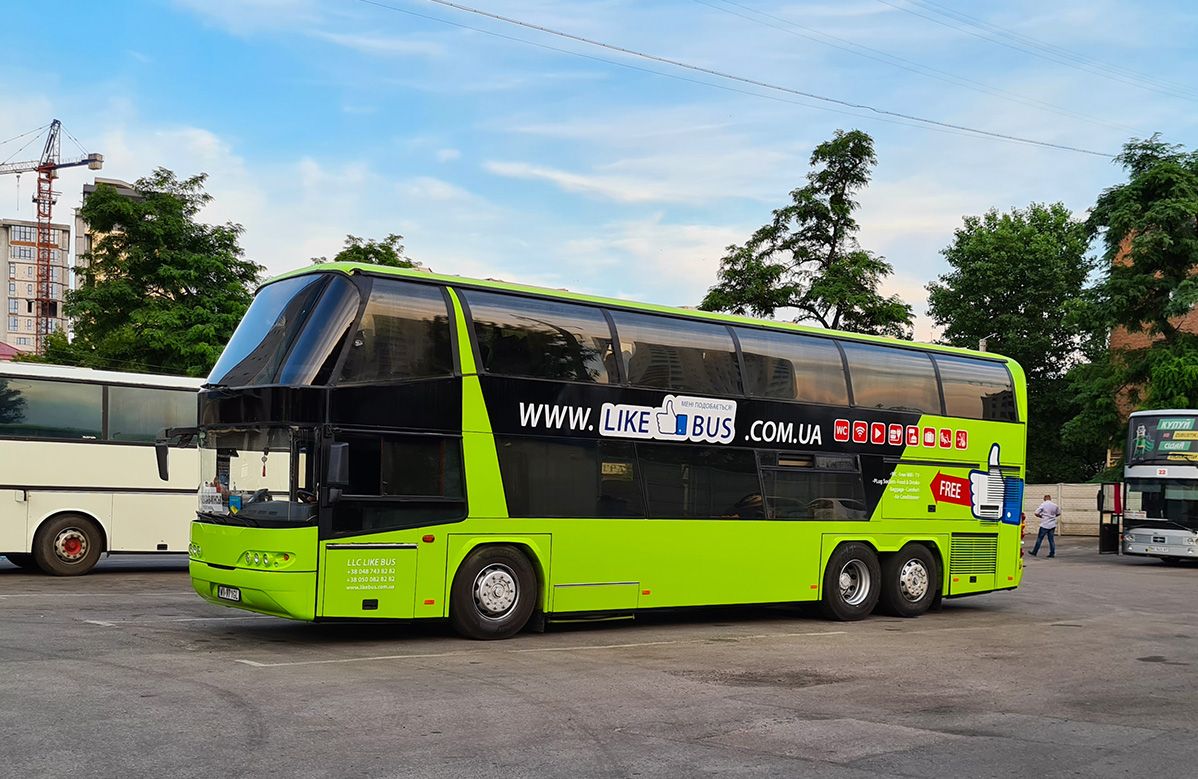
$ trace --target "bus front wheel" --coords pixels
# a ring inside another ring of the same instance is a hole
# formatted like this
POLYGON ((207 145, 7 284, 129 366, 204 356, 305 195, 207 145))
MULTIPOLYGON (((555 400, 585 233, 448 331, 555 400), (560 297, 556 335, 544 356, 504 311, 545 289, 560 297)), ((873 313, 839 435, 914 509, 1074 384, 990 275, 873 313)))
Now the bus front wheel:
POLYGON ((509 638, 525 626, 533 611, 536 598, 536 575, 526 556, 516 548, 508 546, 487 546, 474 550, 460 566, 453 580, 450 603, 450 621, 455 630, 465 637, 482 640, 509 638))
POLYGON ((880 610, 893 616, 908 618, 919 616, 929 609, 937 593, 939 580, 938 567, 932 553, 926 546, 916 543, 908 543, 899 552, 887 555, 881 565, 882 576, 880 598, 880 610))
POLYGON ((863 619, 871 613, 879 599, 881 580, 881 574, 877 556, 871 547, 864 543, 852 542, 838 546, 829 559, 824 574, 821 610, 827 618, 842 621, 853 621, 863 619))
POLYGON ((35 536, 32 554, 35 562, 47 574, 63 576, 81 575, 90 571, 98 560, 102 550, 102 542, 98 531, 93 523, 77 515, 62 515, 45 522, 35 536))

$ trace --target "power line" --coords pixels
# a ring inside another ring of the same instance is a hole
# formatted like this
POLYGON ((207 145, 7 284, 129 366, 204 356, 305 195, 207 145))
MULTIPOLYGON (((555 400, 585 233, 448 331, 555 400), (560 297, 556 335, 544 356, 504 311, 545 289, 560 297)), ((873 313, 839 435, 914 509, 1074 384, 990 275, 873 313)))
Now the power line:
POLYGON ((780 22, 787 27, 776 25, 762 19, 740 13, 705 0, 692 0, 697 3, 736 17, 884 64, 951 84, 998 97, 1008 101, 1039 108, 1057 114, 1108 127, 1146 135, 1143 129, 1120 124, 1001 89, 961 76, 894 55, 802 25, 787 19, 757 10, 732 0, 715 0, 721 3, 743 9, 755 15, 780 22), (830 42, 824 38, 840 42, 843 46, 830 42), (813 34, 809 35, 796 30, 805 30, 813 34))
POLYGON ((1122 83, 1198 103, 1198 97, 1191 97, 1171 89, 1160 89, 1139 79, 1129 80, 1110 73, 1105 73, 1093 67, 1088 67, 1083 63, 1071 63, 1062 55, 1049 56, 1012 43, 1008 43, 918 12, 910 8, 885 0, 876 1, 895 9, 998 45, 1049 61, 1122 83))
POLYGON ((1103 60, 1027 36, 1005 27, 988 22, 928 0, 906 0, 911 4, 926 8, 931 12, 950 17, 979 28, 986 29, 1000 36, 1023 43, 1029 46, 1114 73, 1120 73, 1136 79, 1174 89, 1198 97, 1198 91, 1187 86, 1125 68, 1103 60))
MULTIPOLYGON (((823 96, 698 66, 613 45, 468 7, 443 0, 426 0, 432 3, 509 24, 635 57, 757 87, 878 114, 906 120, 933 127, 945 128, 979 136, 1041 147, 1075 152, 1108 158, 1115 155, 1082 148, 1025 138, 953 124, 823 96)), ((482 32, 487 31, 421 14, 373 0, 356 0, 361 3, 397 12, 482 32)), ((499 35, 510 40, 537 46, 543 45, 515 38, 499 35)), ((559 50, 568 54, 596 59, 570 50, 559 50)), ((711 86, 719 86, 699 82, 711 86)))

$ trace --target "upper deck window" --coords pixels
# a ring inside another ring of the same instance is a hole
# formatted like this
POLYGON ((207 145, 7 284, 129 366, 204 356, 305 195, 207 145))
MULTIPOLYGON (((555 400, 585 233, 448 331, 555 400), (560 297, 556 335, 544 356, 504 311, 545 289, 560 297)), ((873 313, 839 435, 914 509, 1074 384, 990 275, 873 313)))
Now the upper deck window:
POLYGON ((796 334, 743 328, 734 328, 741 345, 744 360, 746 393, 756 397, 774 398, 844 406, 849 404, 845 371, 840 352, 834 341, 796 334))
POLYGON ((448 305, 440 287, 391 279, 375 278, 358 330, 353 335, 340 379, 341 383, 397 380, 450 375, 453 367, 448 305))
POLYGON ((294 277, 266 285, 260 290, 211 373, 209 383, 231 386, 245 386, 281 383, 292 384, 311 384, 326 379, 337 356, 337 346, 345 337, 358 305, 358 294, 352 282, 341 276, 315 274, 294 277))
POLYGON ((855 405, 860 407, 941 414, 942 410, 936 375, 930 358, 927 354, 918 351, 847 341, 842 341, 848 363, 855 405))
POLYGON ((598 383, 612 383, 616 381, 611 332, 606 319, 598 309, 561 302, 476 291, 461 292, 469 307, 483 370, 495 374, 598 383))
POLYGON ((727 327, 718 324, 612 310, 623 354, 625 372, 631 386, 704 394, 739 395, 739 370, 733 341, 727 327))
POLYGON ((1018 417, 1011 377, 1005 366, 1000 363, 939 354, 934 357, 939 370, 944 396, 947 415, 987 420, 1014 422, 1018 421, 1018 417))

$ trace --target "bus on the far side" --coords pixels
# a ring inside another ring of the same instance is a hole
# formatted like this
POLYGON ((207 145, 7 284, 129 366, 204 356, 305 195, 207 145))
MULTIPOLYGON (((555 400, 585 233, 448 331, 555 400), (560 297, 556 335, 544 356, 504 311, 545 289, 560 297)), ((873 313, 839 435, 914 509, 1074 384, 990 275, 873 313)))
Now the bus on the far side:
POLYGON ((182 449, 176 454, 193 468, 181 470, 165 485, 155 477, 154 440, 163 425, 193 425, 196 419, 199 379, 105 371, 27 363, 0 363, 0 554, 17 566, 54 575, 77 575, 89 572, 104 553, 186 552, 189 522, 194 517, 196 449, 182 449))
POLYGON ((1125 460, 1122 552, 1127 555, 1154 556, 1168 562, 1198 559, 1198 410, 1143 410, 1131 414, 1125 460))

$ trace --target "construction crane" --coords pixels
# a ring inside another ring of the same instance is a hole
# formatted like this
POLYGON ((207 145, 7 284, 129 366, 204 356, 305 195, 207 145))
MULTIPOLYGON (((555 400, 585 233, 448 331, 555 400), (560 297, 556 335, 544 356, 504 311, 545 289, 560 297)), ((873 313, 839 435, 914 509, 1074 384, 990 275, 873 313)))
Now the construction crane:
POLYGON ((48 137, 40 159, 31 161, 0 164, 0 174, 13 173, 17 174, 36 171, 38 175, 37 186, 33 201, 36 205, 37 219, 36 263, 36 296, 34 301, 35 319, 35 352, 41 354, 44 350, 45 338, 49 331, 49 322, 57 316, 57 302, 51 294, 51 280, 50 276, 52 249, 57 248, 51 239, 52 209, 60 193, 53 191, 53 182, 61 169, 85 165, 91 170, 100 170, 103 164, 103 155, 96 153, 87 153, 81 157, 61 159, 61 122, 55 118, 50 125, 48 137))

